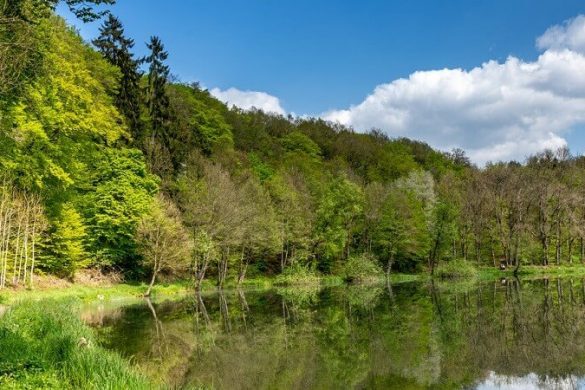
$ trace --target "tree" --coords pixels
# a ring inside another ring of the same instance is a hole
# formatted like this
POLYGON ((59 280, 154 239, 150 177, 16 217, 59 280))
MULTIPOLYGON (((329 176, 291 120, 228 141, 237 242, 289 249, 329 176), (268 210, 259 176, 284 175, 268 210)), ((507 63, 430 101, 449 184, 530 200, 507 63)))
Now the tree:
POLYGON ((242 283, 246 275, 247 270, 251 260, 255 257, 269 257, 279 252, 282 246, 280 239, 278 221, 270 197, 268 193, 254 176, 249 176, 240 186, 240 199, 242 212, 243 214, 241 218, 243 225, 242 239, 239 245, 241 253, 239 263, 237 280, 238 284, 242 283))
POLYGON ((153 287, 160 272, 186 268, 192 249, 192 240, 182 224, 182 218, 178 209, 171 201, 160 194, 152 205, 149 213, 143 216, 138 225, 136 239, 138 243, 139 252, 151 270, 152 274, 148 288, 145 294, 146 297, 150 296, 153 287))
POLYGON ((168 57, 168 53, 164 50, 164 46, 158 37, 153 36, 147 44, 150 53, 144 60, 149 66, 148 79, 146 91, 146 97, 151 128, 151 136, 152 142, 159 139, 166 145, 167 130, 169 115, 169 100, 166 89, 169 76, 169 67, 164 63, 168 57))
POLYGON ((196 287, 200 284, 211 262, 215 260, 217 268, 218 286, 222 287, 227 275, 231 251, 241 243, 244 230, 244 220, 247 214, 243 212, 238 190, 229 173, 221 166, 205 160, 201 155, 194 153, 191 157, 184 174, 179 181, 179 196, 181 208, 184 214, 186 224, 205 250, 201 253, 196 253, 197 258, 193 261, 196 267, 196 287))
MULTIPOLYGON (((44 30, 48 26, 44 23, 52 14, 60 0, 0 0, 0 110, 2 104, 11 100, 22 93, 22 89, 42 74, 45 51, 48 43, 46 39, 47 35, 44 30)), ((115 0, 65 0, 64 2, 73 14, 85 22, 97 20, 108 12, 104 10, 96 11, 95 6, 114 4, 115 0)))
POLYGON ((312 232, 315 221, 314 201, 309 192, 303 175, 297 171, 290 172, 279 172, 270 179, 267 184, 276 215, 279 232, 279 241, 282 246, 280 250, 280 272, 284 271, 286 267, 293 265, 299 261, 307 261, 311 254, 310 249, 313 242, 312 232))
POLYGON ((148 172, 141 151, 133 149, 106 150, 95 158, 91 166, 93 189, 78 199, 81 205, 80 209, 84 215, 88 229, 87 247, 94 255, 96 264, 106 269, 119 268, 128 272, 139 272, 135 236, 137 227, 143 215, 148 212, 153 198, 158 189, 156 177, 148 172))
POLYGON ((69 278, 73 278, 75 272, 79 269, 89 265, 89 257, 84 245, 87 235, 86 229, 81 216, 71 204, 62 204, 59 214, 53 222, 50 230, 52 239, 49 248, 49 255, 45 263, 45 267, 56 273, 69 278))
POLYGON ((378 210, 373 214, 377 217, 367 222, 371 225, 373 246, 384 260, 386 272, 390 273, 395 262, 399 262, 398 268, 411 271, 416 268, 429 252, 430 240, 430 232, 432 224, 433 214, 436 202, 434 188, 434 180, 428 172, 415 171, 387 186, 383 192, 377 185, 368 186, 374 191, 370 196, 370 202, 378 210))
POLYGON ((113 65, 120 69, 121 75, 116 92, 115 104, 127 120, 128 126, 135 141, 140 141, 142 136, 142 125, 140 119, 140 79, 141 75, 138 69, 138 61, 133 58, 133 54, 129 51, 134 47, 134 41, 124 36, 124 29, 119 19, 110 14, 100 29, 100 34, 98 38, 92 41, 104 57, 113 65))
POLYGON ((342 177, 333 179, 320 200, 316 213, 316 221, 313 234, 316 238, 316 251, 321 257, 319 266, 325 271, 329 272, 334 261, 349 257, 355 223, 363 211, 364 199, 362 189, 356 184, 342 177))

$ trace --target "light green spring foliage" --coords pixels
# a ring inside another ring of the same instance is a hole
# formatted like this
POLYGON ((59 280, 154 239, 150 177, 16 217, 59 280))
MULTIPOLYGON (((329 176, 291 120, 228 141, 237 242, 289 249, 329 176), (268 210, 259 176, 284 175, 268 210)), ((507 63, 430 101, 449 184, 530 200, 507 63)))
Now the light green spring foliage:
POLYGON ((148 208, 157 187, 157 181, 147 170, 141 151, 120 146, 120 142, 128 136, 123 119, 114 106, 110 92, 115 90, 119 72, 105 61, 59 18, 52 17, 40 21, 37 29, 43 32, 48 47, 44 55, 44 74, 27 87, 17 102, 11 106, 8 115, 13 125, 2 135, 9 140, 11 159, 0 168, 17 178, 17 185, 29 190, 41 192, 44 196, 53 236, 45 244, 47 262, 39 265, 71 276, 77 268, 93 263, 112 265, 128 264, 135 260, 134 232, 140 217, 148 208))
POLYGON ((43 265, 52 271, 63 276, 72 277, 76 269, 82 268, 88 265, 88 261, 89 257, 84 245, 84 241, 87 237, 86 229, 81 216, 69 202, 61 205, 59 213, 53 223, 51 234, 51 244, 50 246, 51 256, 46 256, 43 265))
POLYGON ((28 87, 19 102, 14 105, 8 115, 13 119, 13 128, 10 136, 16 143, 16 170, 23 179, 23 186, 34 188, 43 188, 54 183, 64 188, 76 183, 78 177, 84 174, 86 165, 83 159, 86 148, 93 148, 96 142, 111 145, 125 134, 122 118, 113 105, 112 99, 107 92, 115 87, 117 71, 100 58, 98 54, 85 45, 77 35, 69 29, 61 19, 52 18, 41 22, 47 35, 48 49, 45 55, 45 64, 46 74, 28 87))
POLYGON ((157 179, 147 171, 142 153, 135 149, 121 148, 119 149, 104 149, 102 155, 97 158, 92 167, 94 190, 89 192, 80 199, 88 225, 89 236, 88 247, 96 256, 98 264, 109 266, 113 265, 126 266, 135 265, 136 260, 135 232, 142 215, 148 211, 152 202, 157 189, 157 179))

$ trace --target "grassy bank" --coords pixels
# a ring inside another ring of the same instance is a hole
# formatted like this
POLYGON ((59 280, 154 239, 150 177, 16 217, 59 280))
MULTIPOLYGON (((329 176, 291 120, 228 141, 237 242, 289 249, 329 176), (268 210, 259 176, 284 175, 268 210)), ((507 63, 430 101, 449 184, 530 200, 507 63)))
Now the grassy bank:
MULTIPOLYGON (((108 301, 137 298, 141 298, 147 289, 147 284, 120 283, 106 286, 90 286, 82 284, 72 284, 65 287, 54 287, 40 288, 32 290, 22 289, 0 291, 0 304, 12 304, 22 301, 34 300, 74 298, 85 302, 100 301, 108 301)), ((265 277, 246 279, 240 287, 261 290, 275 288, 302 286, 333 286, 343 284, 343 278, 338 276, 301 277, 287 275, 286 277, 265 277)), ((576 265, 526 266, 522 266, 518 276, 522 279, 546 277, 585 277, 585 265, 575 264, 576 265)), ((508 269, 504 271, 491 267, 482 267, 473 272, 465 268, 465 272, 458 272, 464 268, 448 265, 437 272, 437 279, 469 279, 490 280, 505 277, 513 277, 513 269, 508 269)), ((155 286, 152 295, 153 299, 171 299, 182 296, 192 291, 192 284, 188 281, 177 281, 169 283, 162 283, 155 286)), ((430 278, 428 271, 415 274, 391 273, 391 282, 396 284, 405 282, 424 281, 430 278)), ((214 291, 216 287, 213 280, 206 280, 202 286, 202 291, 214 291)), ((225 289, 233 289, 238 287, 235 282, 230 281, 225 285, 225 289)), ((385 281, 385 277, 382 273, 378 278, 380 282, 385 281)))
MULTIPOLYGON (((143 283, 121 283, 103 286, 87 285, 79 283, 65 286, 30 289, 7 289, 0 291, 0 304, 13 304, 25 301, 37 301, 45 299, 62 299, 73 298, 83 302, 110 301, 142 298, 147 289, 147 285, 143 283)), ((316 278, 298 279, 291 277, 286 278, 278 277, 264 277, 247 279, 242 283, 241 287, 246 289, 265 290, 273 288, 304 286, 310 285, 315 286, 334 286, 344 284, 343 279, 338 276, 327 275, 316 278)), ((176 281, 168 283, 162 283, 155 286, 152 293, 151 298, 159 300, 178 298, 193 291, 191 281, 176 281)), ((426 279, 429 276, 425 273, 421 274, 411 274, 393 273, 390 280, 394 283, 400 283, 426 279)), ((216 287, 213 280, 206 280, 202 285, 202 291, 207 292, 215 291, 216 287)), ((238 287, 234 281, 225 284, 225 289, 234 289, 238 287)), ((380 282, 386 280, 381 275, 380 282)))
MULTIPOLYGON (((548 277, 585 277, 585 265, 579 264, 572 265, 557 265, 541 266, 531 265, 521 266, 518 273, 518 277, 522 279, 548 277)), ((512 267, 503 271, 496 268, 488 267, 490 268, 479 268, 479 275, 482 280, 488 280, 503 277, 514 277, 514 271, 512 267)))
POLYGON ((154 387, 123 359, 116 354, 99 347, 94 340, 93 331, 82 323, 73 309, 77 300, 46 300, 38 302, 21 302, 11 307, 0 319, 0 388, 7 389, 150 389, 154 387))

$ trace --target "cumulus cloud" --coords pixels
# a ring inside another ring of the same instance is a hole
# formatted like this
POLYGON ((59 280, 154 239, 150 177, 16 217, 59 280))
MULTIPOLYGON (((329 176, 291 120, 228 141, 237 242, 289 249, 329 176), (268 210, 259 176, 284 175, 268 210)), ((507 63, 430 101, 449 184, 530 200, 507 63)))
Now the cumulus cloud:
POLYGON ((585 16, 579 16, 560 25, 549 28, 536 42, 541 54, 534 62, 526 62, 512 56, 502 63, 490 61, 470 70, 448 69, 415 72, 408 77, 377 86, 364 101, 347 109, 329 111, 321 115, 326 119, 339 122, 363 131, 372 128, 379 128, 391 136, 404 136, 429 142, 433 146, 446 150, 458 147, 465 148, 473 161, 482 164, 491 160, 522 159, 529 154, 548 148, 557 148, 566 145, 565 135, 574 127, 585 123, 585 22, 585 16))
POLYGON ((581 52, 585 52, 585 16, 581 15, 567 21, 560 25, 553 26, 547 29, 544 34, 537 39, 537 45, 541 50, 554 49, 569 49, 581 52))
POLYGON ((233 105, 246 110, 256 108, 268 112, 284 115, 285 111, 282 107, 278 98, 264 92, 252 91, 244 91, 234 88, 230 88, 226 90, 221 90, 218 88, 214 88, 209 91, 213 96, 229 105, 233 105))

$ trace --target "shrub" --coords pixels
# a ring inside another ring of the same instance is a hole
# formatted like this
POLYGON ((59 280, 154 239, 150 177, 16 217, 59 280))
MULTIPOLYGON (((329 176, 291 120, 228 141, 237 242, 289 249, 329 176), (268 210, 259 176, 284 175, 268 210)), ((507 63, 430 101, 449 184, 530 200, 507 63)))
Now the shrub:
POLYGON ((477 270, 470 262, 460 259, 450 261, 446 262, 440 262, 435 271, 435 275, 442 279, 457 279, 461 278, 470 279, 475 279, 477 276, 477 270))
POLYGON ((276 277, 274 285, 286 286, 293 285, 314 285, 320 283, 320 279, 318 274, 308 268, 301 265, 295 262, 294 264, 286 268, 281 274, 276 277))
POLYGON ((342 268, 341 274, 346 282, 362 282, 379 279, 384 273, 373 256, 365 254, 354 256, 350 256, 342 268))

